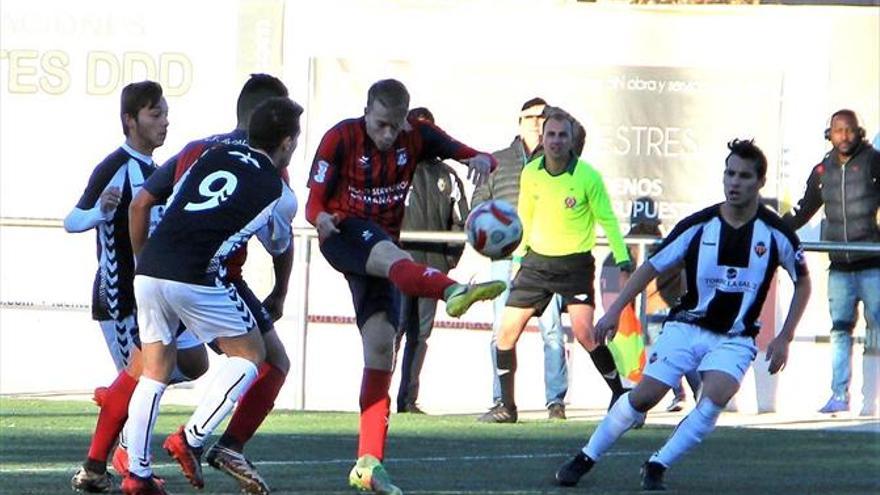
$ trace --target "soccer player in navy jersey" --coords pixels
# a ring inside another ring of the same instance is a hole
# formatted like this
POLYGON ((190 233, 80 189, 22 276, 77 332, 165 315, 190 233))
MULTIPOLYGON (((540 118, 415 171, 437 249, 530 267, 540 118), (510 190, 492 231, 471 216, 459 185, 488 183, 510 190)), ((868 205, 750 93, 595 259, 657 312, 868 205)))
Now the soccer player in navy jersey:
POLYGON ((459 317, 476 301, 494 298, 506 289, 506 283, 497 281, 471 285, 458 284, 441 272, 413 262, 411 256, 397 245, 404 209, 404 203, 416 165, 427 158, 454 159, 469 163, 469 178, 479 185, 496 163, 491 156, 461 144, 428 122, 407 119, 409 95, 404 85, 397 80, 388 79, 375 82, 369 89, 364 117, 341 121, 325 134, 314 159, 309 181, 310 193, 306 208, 307 220, 317 227, 321 251, 332 267, 345 275, 351 290, 357 322, 363 342, 365 360, 360 397, 361 416, 358 460, 349 477, 352 487, 377 493, 399 493, 381 463, 384 457, 390 401, 389 392, 398 309, 398 290, 409 296, 445 300, 447 314, 459 317))
MULTIPOLYGON (((168 107, 160 85, 152 80, 128 84, 122 91, 120 115, 125 139, 124 144, 109 155, 94 169, 85 190, 76 205, 63 221, 67 232, 83 232, 94 228, 97 234, 98 268, 93 286, 92 305, 92 318, 98 321, 117 370, 121 371, 128 364, 133 338, 136 334, 135 305, 132 283, 134 276, 134 265, 128 233, 128 204, 156 168, 152 158, 153 151, 164 144, 168 126, 168 107)), ((154 219, 158 218, 158 210, 153 212, 154 219)))
MULTIPOLYGON (((161 398, 175 363, 174 337, 180 322, 203 341, 214 341, 229 358, 218 372, 205 396, 177 438, 184 439, 186 449, 196 460, 206 440, 256 378, 266 350, 254 316, 233 285, 226 278, 225 260, 256 234, 268 251, 276 256, 288 248, 292 239, 291 222, 296 210, 296 197, 282 179, 280 171, 288 165, 299 135, 301 107, 287 98, 270 98, 255 110, 248 128, 249 145, 219 145, 206 151, 181 179, 168 203, 163 219, 145 245, 133 239, 133 250, 138 262, 134 286, 141 311, 138 315, 143 356, 143 372, 129 404, 129 419, 125 427, 129 451, 129 472, 122 484, 123 494, 163 494, 166 490, 152 478, 149 445, 161 398)), ((144 216, 132 216, 132 230, 143 231, 144 216)))
MULTIPOLYGON (((243 455, 243 447, 255 433, 273 407, 290 366, 286 352, 274 328, 273 320, 281 318, 292 262, 292 247, 274 258, 275 286, 262 305, 240 275, 248 252, 245 244, 225 261, 226 279, 234 285, 256 319, 266 347, 266 359, 255 382, 240 399, 223 435, 207 452, 207 460, 210 465, 232 476, 246 493, 269 493, 269 486, 253 465, 243 455)), ((132 216, 143 216, 157 206, 165 203, 177 181, 207 148, 221 144, 247 144, 247 128, 255 107, 270 97, 288 96, 288 90, 281 80, 267 74, 253 74, 241 89, 237 102, 237 127, 229 133, 214 135, 190 143, 158 169, 147 185, 131 201, 132 216)), ((86 461, 72 479, 72 486, 79 491, 101 492, 113 485, 106 471, 107 458, 128 416, 128 405, 141 372, 140 351, 134 347, 129 365, 102 394, 101 409, 86 461)), ((207 368, 207 357, 201 344, 189 331, 178 337, 178 363, 187 379, 197 379, 207 368)), ((191 456, 178 431, 166 440, 166 446, 186 475, 198 485, 204 483, 198 457, 191 456)), ((128 457, 121 441, 112 458, 113 467, 123 476, 127 473, 128 457)), ((132 230, 131 234, 139 244, 148 236, 146 222, 141 222, 142 231, 132 230)), ((286 168, 281 175, 286 180, 286 168)))
POLYGON ((754 340, 759 328, 758 318, 776 269, 783 266, 794 283, 794 293, 781 331, 769 345, 766 354, 771 374, 784 368, 795 329, 808 302, 811 285, 799 239, 777 214, 759 203, 759 192, 765 182, 767 161, 762 151, 751 140, 730 142, 723 177, 725 201, 693 214, 678 223, 656 252, 634 273, 610 308, 593 328, 597 343, 613 339, 622 309, 659 274, 684 267, 688 290, 667 318, 661 335, 651 353, 641 382, 618 400, 581 450, 557 471, 556 480, 562 486, 574 486, 627 430, 644 421, 645 416, 687 372, 700 371, 703 382, 702 393, 697 405, 680 423, 666 443, 642 465, 642 490, 665 490, 664 471, 712 431, 723 408, 738 390, 744 374, 758 352, 754 340))
MULTIPOLYGON (((225 260, 226 280, 233 284, 255 317, 266 347, 266 360, 260 365, 258 377, 239 402, 222 437, 208 451, 206 457, 209 465, 229 475, 238 482, 246 493, 264 494, 269 492, 269 486, 253 465, 243 454, 244 445, 250 440, 274 406, 274 402, 284 383, 290 364, 286 351, 272 323, 282 316, 292 266, 293 250, 292 243, 286 251, 273 257, 275 280, 273 289, 261 304, 242 277, 242 268, 247 256, 247 245, 242 246, 225 260)), ((192 142, 157 170, 155 176, 132 202, 142 212, 157 204, 163 204, 171 196, 175 184, 208 148, 221 144, 236 144, 247 145, 247 128, 255 108, 270 97, 288 97, 288 90, 281 80, 267 74, 253 74, 242 88, 237 101, 237 127, 231 132, 212 136, 192 142)), ((166 440, 165 447, 179 463, 185 475, 197 486, 204 484, 198 457, 189 455, 190 450, 183 439, 183 433, 179 431, 166 440)), ((142 243, 148 233, 132 231, 132 235, 137 237, 142 243)), ((282 168, 282 178, 287 182, 287 170, 282 168)))

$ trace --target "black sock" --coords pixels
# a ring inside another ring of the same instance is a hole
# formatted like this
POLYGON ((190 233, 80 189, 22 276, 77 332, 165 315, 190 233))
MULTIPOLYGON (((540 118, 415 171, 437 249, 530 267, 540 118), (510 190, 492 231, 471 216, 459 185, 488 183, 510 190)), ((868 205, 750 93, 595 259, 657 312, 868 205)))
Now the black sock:
POLYGON ((218 441, 219 445, 235 451, 239 453, 243 453, 243 445, 227 433, 224 433, 218 441))
POLYGON ((100 474, 104 474, 106 471, 106 462, 102 462, 91 458, 87 458, 83 465, 88 471, 100 474))
POLYGON ((623 394, 624 390, 610 350, 604 345, 600 345, 589 353, 592 360, 597 369, 611 390, 613 395, 618 395, 623 394))
POLYGON ((516 409, 514 397, 514 377, 517 365, 515 349, 503 350, 496 350, 496 359, 501 391, 501 401, 508 409, 516 409))

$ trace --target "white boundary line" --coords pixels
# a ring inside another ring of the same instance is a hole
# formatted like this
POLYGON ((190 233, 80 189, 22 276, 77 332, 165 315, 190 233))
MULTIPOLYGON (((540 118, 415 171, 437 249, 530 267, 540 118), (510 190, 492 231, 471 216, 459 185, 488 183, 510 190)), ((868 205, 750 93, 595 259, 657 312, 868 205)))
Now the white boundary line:
MULTIPOLYGON (((448 457, 438 456, 402 458, 394 458, 386 459, 385 464, 392 465, 397 464, 431 462, 464 462, 521 459, 534 459, 563 458, 568 457, 571 453, 543 453, 539 454, 522 454, 463 456, 448 457)), ((68 472, 72 473, 78 469, 78 465, 73 463, 54 463, 38 467, 19 467, 7 468, 0 464, 0 473, 14 474, 19 473, 59 473, 68 472)), ((308 460, 268 461, 257 461, 252 463, 258 466, 299 466, 332 465, 340 464, 344 465, 353 464, 356 460, 349 458, 342 459, 308 460)), ((609 457, 622 456, 647 455, 647 451, 615 451, 604 455, 609 457)), ((177 463, 162 463, 153 465, 154 470, 177 469, 177 463)))

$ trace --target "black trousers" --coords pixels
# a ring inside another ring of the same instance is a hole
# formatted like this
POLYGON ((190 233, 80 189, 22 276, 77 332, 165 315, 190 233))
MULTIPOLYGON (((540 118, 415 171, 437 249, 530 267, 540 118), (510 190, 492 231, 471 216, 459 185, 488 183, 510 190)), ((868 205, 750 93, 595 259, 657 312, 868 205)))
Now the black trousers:
POLYGON ((397 397, 397 406, 399 412, 416 403, 419 391, 420 382, 419 378, 424 362, 428 346, 427 341, 431 334, 435 318, 437 306, 437 300, 428 298, 419 298, 401 295, 400 316, 397 332, 396 346, 398 350, 404 337, 403 357, 400 370, 401 374, 400 384, 397 397))

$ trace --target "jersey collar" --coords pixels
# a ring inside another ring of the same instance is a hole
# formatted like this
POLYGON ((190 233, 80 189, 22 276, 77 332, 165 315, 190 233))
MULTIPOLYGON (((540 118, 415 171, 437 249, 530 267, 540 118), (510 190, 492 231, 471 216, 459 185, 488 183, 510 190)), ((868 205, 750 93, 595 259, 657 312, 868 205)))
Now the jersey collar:
MULTIPOLYGON (((578 161, 578 158, 572 153, 568 164, 565 170, 568 174, 573 175, 578 161)), ((546 159, 544 155, 542 155, 539 160, 538 169, 540 170, 545 169, 545 159, 546 159)))
POLYGON ((121 147, 131 156, 146 164, 152 164, 153 162, 152 157, 147 155, 142 154, 134 149, 126 143, 123 143, 121 147))

